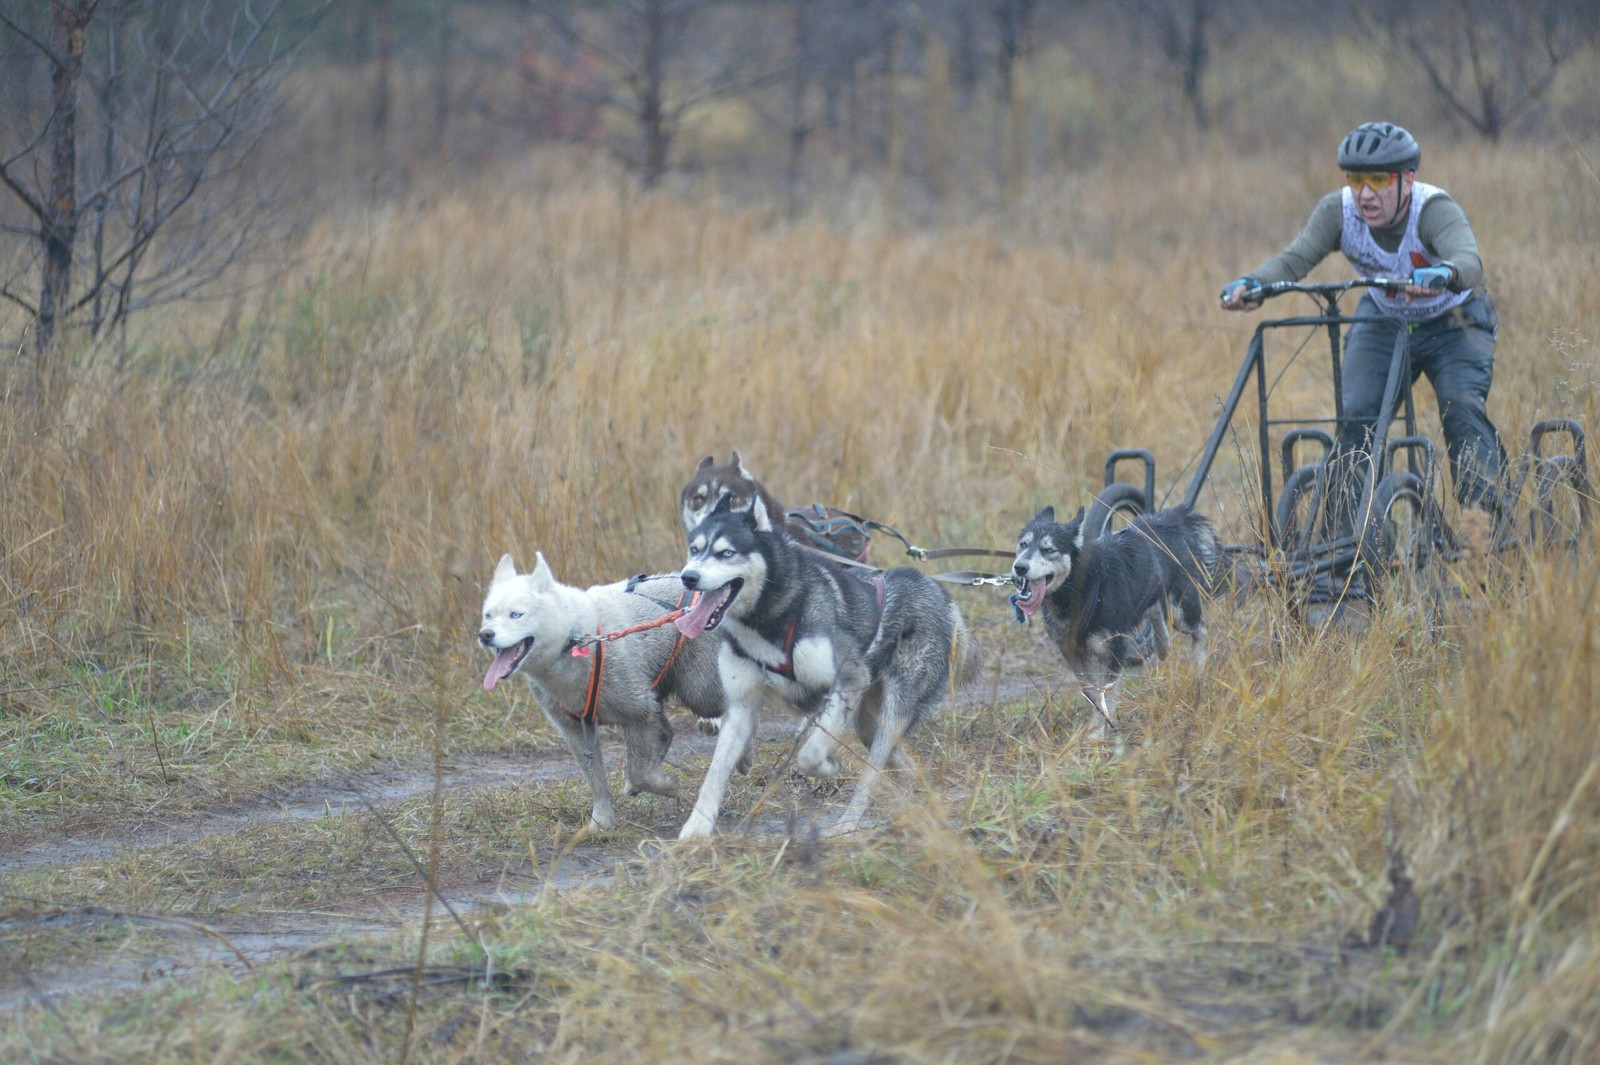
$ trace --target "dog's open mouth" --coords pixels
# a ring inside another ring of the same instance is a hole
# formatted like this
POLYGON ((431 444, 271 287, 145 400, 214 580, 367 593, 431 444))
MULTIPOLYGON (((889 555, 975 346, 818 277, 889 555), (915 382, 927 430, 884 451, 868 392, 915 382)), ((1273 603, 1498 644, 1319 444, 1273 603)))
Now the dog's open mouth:
POLYGON ((533 646, 534 638, 530 636, 517 643, 498 651, 488 670, 483 683, 485 691, 492 691, 498 682, 513 674, 520 666, 522 662, 533 646))
POLYGON ((1019 618, 1024 620, 1034 615, 1043 603, 1048 580, 1044 578, 1036 578, 1026 582, 1021 592, 1011 596, 1010 601, 1019 613, 1019 618))
POLYGON ((715 630, 720 624, 729 608, 742 588, 744 581, 738 577, 722 587, 711 591, 698 593, 692 605, 684 615, 676 620, 675 625, 684 636, 692 639, 705 632, 715 630))

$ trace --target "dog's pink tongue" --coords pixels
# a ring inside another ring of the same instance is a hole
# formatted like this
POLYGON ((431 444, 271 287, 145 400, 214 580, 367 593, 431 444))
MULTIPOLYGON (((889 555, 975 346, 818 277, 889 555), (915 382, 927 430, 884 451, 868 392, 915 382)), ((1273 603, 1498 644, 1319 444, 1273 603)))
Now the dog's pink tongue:
POLYGON ((675 627, 686 637, 692 639, 702 634, 711 615, 728 595, 728 588, 725 586, 709 593, 698 593, 689 610, 675 621, 675 627))
POLYGON ((1043 602, 1045 586, 1048 581, 1042 577, 1027 581, 1026 594, 1016 601, 1016 605, 1026 616, 1031 617, 1038 611, 1043 602))
POLYGON ((492 691, 499 681, 510 675, 520 649, 520 645, 515 644, 510 647, 499 651, 490 666, 483 682, 484 691, 492 691))

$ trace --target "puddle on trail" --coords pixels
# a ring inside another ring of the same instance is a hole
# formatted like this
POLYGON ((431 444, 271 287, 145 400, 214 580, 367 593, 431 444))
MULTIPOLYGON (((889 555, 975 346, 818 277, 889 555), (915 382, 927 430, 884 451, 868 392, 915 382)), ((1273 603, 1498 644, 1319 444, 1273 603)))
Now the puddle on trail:
MULTIPOLYGON (((0 876, 43 867, 93 861, 127 851, 190 843, 266 824, 323 819, 383 807, 431 795, 437 785, 433 766, 415 763, 377 767, 198 812, 161 817, 156 814, 138 825, 62 834, 0 853, 0 876)), ((532 783, 576 779, 579 775, 574 760, 563 747, 553 746, 532 751, 452 757, 437 783, 440 791, 452 795, 532 783)), ((691 727, 679 727, 668 759, 673 762, 685 755, 708 756, 716 739, 691 727)), ((794 723, 764 721, 757 737, 763 741, 793 735, 794 723)), ((604 750, 609 768, 618 765, 621 754, 620 737, 608 734, 604 750)))
MULTIPOLYGON (((436 782, 432 767, 390 766, 347 775, 337 782, 318 782, 191 815, 155 816, 131 827, 104 830, 98 834, 67 834, 0 854, 0 874, 20 872, 31 868, 96 860, 126 849, 141 849, 187 843, 268 823, 314 820, 393 804, 431 794, 436 782)), ((574 768, 564 751, 531 753, 454 759, 439 781, 442 790, 457 793, 569 776, 574 768)))
MULTIPOLYGON (((94 861, 128 850, 184 844, 265 824, 321 819, 421 798, 435 789, 435 770, 431 764, 411 762, 369 768, 212 808, 187 811, 154 810, 142 823, 54 833, 53 837, 0 851, 0 876, 48 866, 94 861)), ((985 631, 984 643, 997 649, 987 654, 982 676, 955 697, 957 705, 968 708, 1024 698, 1050 698, 1061 690, 1062 680, 1059 662, 1040 640, 1004 641, 985 631)), ((437 786, 453 794, 524 784, 577 778, 577 768, 567 751, 558 744, 532 750, 452 756, 437 786)), ((674 715, 675 738, 668 762, 676 762, 684 756, 707 758, 714 746, 715 736, 702 733, 680 715, 674 715)), ((793 737, 799 720, 771 712, 764 717, 757 738, 762 742, 793 737)), ((605 748, 609 766, 617 766, 621 748, 614 730, 609 730, 605 748)))
MULTIPOLYGON (((162 933, 158 947, 75 967, 14 971, 0 978, 0 1013, 52 1006, 80 995, 133 989, 155 981, 222 972, 241 974, 260 964, 289 959, 345 939, 402 934, 425 919, 455 923, 437 900, 429 908, 426 893, 418 889, 391 895, 347 900, 341 912, 218 917, 215 921, 133 918, 162 933)), ((187 843, 268 823, 315 820, 422 798, 438 787, 452 794, 578 777, 577 767, 564 748, 553 746, 536 750, 453 757, 441 778, 426 764, 390 765, 282 791, 244 803, 148 821, 128 829, 60 836, 0 854, 0 874, 100 859, 122 851, 187 843)), ((493 882, 455 882, 439 891, 457 915, 467 922, 491 908, 529 905, 551 893, 602 887, 636 874, 642 857, 636 845, 578 844, 551 868, 502 876, 493 882)), ((991 656, 981 677, 956 699, 963 708, 990 706, 1012 699, 1061 698, 1061 677, 1039 674, 1037 652, 991 656)), ((813 842, 826 800, 812 795, 796 806, 795 801, 769 804, 752 823, 723 829, 813 842)), ((716 739, 677 719, 677 731, 669 761, 709 756, 716 739)), ((795 737, 798 721, 769 713, 757 731, 760 743, 785 742, 795 737)), ((621 748, 614 734, 605 741, 612 766, 621 748)), ((108 919, 86 915, 68 919, 89 923, 108 919)))
MULTIPOLYGON (((163 943, 157 948, 76 966, 34 970, 15 970, 0 982, 0 1014, 25 1009, 46 1008, 81 995, 125 991, 165 979, 177 979, 224 972, 239 977, 260 965, 284 960, 340 942, 395 935, 417 928, 426 918, 439 926, 454 926, 452 914, 469 924, 490 909, 533 905, 552 893, 610 885, 636 856, 622 856, 613 848, 578 846, 550 870, 504 877, 490 883, 458 883, 443 887, 431 904, 425 891, 417 890, 361 900, 358 913, 281 913, 261 918, 229 917, 212 922, 175 918, 150 921, 150 927, 161 933, 163 943)), ((86 916, 73 919, 86 923, 106 918, 86 916)))

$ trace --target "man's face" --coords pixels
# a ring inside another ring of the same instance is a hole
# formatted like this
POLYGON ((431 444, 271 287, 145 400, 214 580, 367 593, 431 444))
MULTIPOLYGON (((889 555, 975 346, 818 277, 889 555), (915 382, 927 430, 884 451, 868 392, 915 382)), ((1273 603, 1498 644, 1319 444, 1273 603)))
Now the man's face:
POLYGON ((1356 204, 1366 224, 1374 228, 1388 228, 1396 223, 1400 205, 1408 202, 1415 174, 1408 171, 1399 173, 1348 173, 1346 177, 1352 188, 1356 204))

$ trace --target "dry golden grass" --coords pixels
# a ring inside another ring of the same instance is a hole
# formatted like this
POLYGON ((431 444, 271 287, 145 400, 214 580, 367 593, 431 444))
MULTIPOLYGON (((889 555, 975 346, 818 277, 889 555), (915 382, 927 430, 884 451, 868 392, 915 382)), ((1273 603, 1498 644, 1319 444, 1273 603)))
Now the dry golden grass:
MULTIPOLYGON (((1007 543, 1039 505, 1085 502, 1111 446, 1148 445, 1159 455, 1161 489, 1183 484, 1255 322, 1214 309, 1219 286, 1287 238, 1330 176, 1321 155, 1296 165, 1203 150, 1178 169, 1155 147, 1033 188, 1015 212, 908 229, 867 204, 793 223, 710 194, 638 196, 598 163, 534 158, 444 191, 327 216, 307 235, 301 272, 228 314, 177 316, 141 338, 124 369, 85 349, 46 396, 8 370, 0 446, 0 840, 34 840, 91 823, 117 830, 156 811, 210 806, 371 762, 554 742, 522 696, 484 698, 472 636, 481 586, 499 553, 540 551, 574 584, 679 564, 675 492, 701 455, 737 448, 785 499, 844 504, 896 525, 921 543, 1007 543)), ((468 936, 444 921, 232 977, 153 986, 6 1024, 0 1060, 1063 1061, 1594 1060, 1600 1021, 1600 720, 1596 718, 1596 580, 1591 543, 1576 559, 1502 558, 1484 592, 1437 615, 1396 597, 1362 634, 1304 632, 1270 594, 1215 608, 1218 647, 1204 676, 1176 662, 1130 687, 1130 736, 1117 754, 1078 744, 1060 686, 965 706, 934 725, 916 746, 924 780, 889 830, 825 847, 800 834, 667 848, 617 880, 473 916, 468 936), (1389 897, 1391 857, 1414 883, 1418 917, 1402 948, 1359 944, 1389 897)), ((1599 202, 1595 145, 1468 147, 1429 140, 1428 168, 1473 217, 1505 325, 1491 410, 1513 446, 1540 416, 1595 417, 1599 202)), ((63 903, 199 915, 337 906, 405 879, 410 864, 394 840, 358 819, 254 830, 201 845, 6 877, 0 890, 63 903)), ((395 808, 397 839, 459 873, 547 862, 585 806, 570 784, 395 808)), ((990 590, 957 591, 991 652, 1020 673, 1059 670, 990 590)), ((1203 505, 1234 540, 1250 538, 1248 427, 1226 448, 1203 505)), ((0 911, 9 965, 68 956, 14 911, 0 911)), ((653 799, 612 845, 672 834, 682 810, 653 799)), ((1284 377, 1280 397, 1315 409, 1326 389, 1313 366, 1284 377)), ((746 810, 760 789, 741 782, 729 809, 746 810)))

